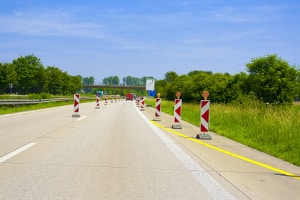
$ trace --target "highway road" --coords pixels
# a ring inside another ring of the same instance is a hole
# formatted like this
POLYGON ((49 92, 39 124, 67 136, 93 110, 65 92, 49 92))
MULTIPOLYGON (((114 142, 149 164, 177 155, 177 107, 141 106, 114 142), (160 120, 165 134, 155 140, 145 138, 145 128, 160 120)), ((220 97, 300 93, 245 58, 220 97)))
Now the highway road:
POLYGON ((73 111, 73 105, 7 115, 0 115, 0 199, 152 199, 273 199, 300 199, 300 168, 215 134, 211 133, 213 139, 204 141, 194 138, 199 132, 199 128, 182 121, 182 129, 171 129, 173 117, 162 113, 161 122, 153 122, 154 109, 147 106, 145 111, 140 111, 132 101, 119 101, 105 105, 101 101, 101 109, 95 109, 95 103, 88 103, 80 104, 80 117, 72 117, 73 111))

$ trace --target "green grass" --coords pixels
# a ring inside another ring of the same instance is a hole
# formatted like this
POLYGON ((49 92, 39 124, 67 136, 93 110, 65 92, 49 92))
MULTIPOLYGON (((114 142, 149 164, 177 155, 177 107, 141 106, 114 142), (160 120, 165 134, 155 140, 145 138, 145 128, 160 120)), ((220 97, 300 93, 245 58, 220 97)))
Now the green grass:
MULTIPOLYGON (((244 107, 229 105, 211 104, 210 113, 210 130, 231 139, 244 144, 248 146, 269 154, 296 165, 300 166, 300 105, 296 104, 290 108, 286 107, 284 108, 250 107, 244 107)), ((182 119, 197 126, 200 126, 200 104, 188 104, 183 102, 182 109, 182 119)), ((172 101, 167 101, 163 100, 161 107, 162 111, 173 116, 174 102, 172 101)), ((155 104, 154 99, 149 99, 146 103, 151 104, 154 108, 155 104)))
POLYGON ((69 101, 65 102, 66 101, 62 102, 52 102, 48 103, 34 104, 28 105, 10 106, 0 106, 0 114, 7 114, 19 112, 22 112, 30 110, 36 110, 46 108, 62 106, 67 105, 72 105, 73 101, 69 101))
MULTIPOLYGON (((36 110, 46 108, 62 106, 67 105, 73 105, 73 100, 69 100, 71 101, 50 102, 46 103, 34 104, 25 105, 9 106, 0 106, 0 115, 3 114, 9 114, 11 113, 22 112, 30 110, 36 110)), ((30 94, 29 96, 25 95, 12 95, 14 96, 8 95, 2 95, 1 94, 0 99, 30 99, 30 94)), ((72 96, 55 96, 55 98, 68 98, 72 99, 74 97, 72 96)), ((95 95, 91 96, 92 95, 81 95, 81 98, 88 98, 95 97, 95 95)), ((89 100, 80 100, 81 103, 96 101, 93 99, 89 100)))

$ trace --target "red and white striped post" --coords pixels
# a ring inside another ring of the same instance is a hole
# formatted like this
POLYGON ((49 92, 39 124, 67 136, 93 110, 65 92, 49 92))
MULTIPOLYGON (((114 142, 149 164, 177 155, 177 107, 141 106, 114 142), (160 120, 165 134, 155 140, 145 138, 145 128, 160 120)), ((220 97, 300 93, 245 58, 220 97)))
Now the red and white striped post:
POLYGON ((209 132, 209 126, 210 108, 210 100, 207 100, 207 98, 209 95, 210 94, 206 91, 205 90, 202 94, 205 100, 201 100, 200 107, 201 107, 200 120, 200 134, 198 134, 196 138, 201 139, 206 139, 210 140, 212 139, 210 135, 208 134, 209 132))
POLYGON ((161 111, 161 104, 160 93, 157 94, 157 95, 155 107, 155 116, 153 120, 154 121, 161 121, 160 115, 161 111))
POLYGON ((104 99, 105 101, 104 105, 108 105, 108 100, 107 102, 108 99, 106 95, 104 99))
POLYGON ((136 97, 136 106, 139 107, 140 99, 139 97, 136 97))
POLYGON ((141 102, 141 106, 140 111, 145 111, 145 106, 144 97, 141 97, 140 100, 141 102))
POLYGON ((96 105, 95 109, 100 109, 100 96, 98 93, 96 96, 96 105))
POLYGON ((72 116, 73 117, 80 117, 79 110, 79 105, 80 95, 76 93, 75 95, 74 93, 74 112, 72 116))
POLYGON ((182 103, 182 99, 179 99, 181 95, 181 93, 179 92, 176 93, 177 99, 175 99, 174 112, 174 124, 172 126, 173 129, 182 129, 182 127, 180 123, 181 121, 181 111, 182 103))

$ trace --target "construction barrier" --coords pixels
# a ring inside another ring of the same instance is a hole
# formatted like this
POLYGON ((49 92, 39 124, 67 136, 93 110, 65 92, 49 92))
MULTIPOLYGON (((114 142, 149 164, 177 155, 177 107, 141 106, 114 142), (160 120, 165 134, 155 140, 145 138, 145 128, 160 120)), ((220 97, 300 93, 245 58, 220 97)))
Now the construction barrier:
POLYGON ((100 109, 100 95, 97 94, 96 97, 96 105, 95 109, 100 109))
POLYGON ((140 111, 144 111, 145 110, 145 106, 144 97, 142 97, 140 98, 141 106, 140 111))
POLYGON ((79 110, 79 103, 80 95, 78 94, 74 94, 74 112, 72 116, 73 117, 80 117, 79 110))
POLYGON ((161 110, 161 99, 160 98, 156 98, 155 111, 155 116, 153 120, 154 121, 160 121, 161 120, 160 116, 161 110))
POLYGON ((108 105, 108 100, 107 102, 108 99, 106 95, 104 99, 105 100, 104 105, 108 105))
POLYGON ((182 99, 175 99, 174 112, 174 124, 172 126, 173 129, 181 129, 182 127, 180 123, 181 121, 181 113, 182 99))
POLYGON ((205 99, 208 98, 208 93, 209 92, 205 91, 203 92, 207 92, 207 93, 203 94, 205 100, 201 100, 200 106, 201 110, 200 115, 200 134, 198 134, 196 138, 201 139, 207 139, 211 140, 212 139, 210 135, 209 134, 209 125, 210 107, 210 101, 205 99))

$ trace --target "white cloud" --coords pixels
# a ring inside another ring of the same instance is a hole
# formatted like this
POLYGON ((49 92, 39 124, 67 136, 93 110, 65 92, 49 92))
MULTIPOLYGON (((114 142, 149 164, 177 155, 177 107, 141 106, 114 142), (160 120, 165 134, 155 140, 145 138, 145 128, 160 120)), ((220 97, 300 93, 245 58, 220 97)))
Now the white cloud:
POLYGON ((0 15, 0 26, 2 27, 0 31, 2 33, 12 33, 21 35, 34 36, 64 36, 83 37, 90 38, 88 37, 99 38, 105 38, 107 37, 103 31, 104 27, 98 24, 86 22, 76 22, 74 18, 69 14, 63 11, 59 11, 47 10, 48 11, 32 12, 17 12, 13 14, 7 15, 0 15))

